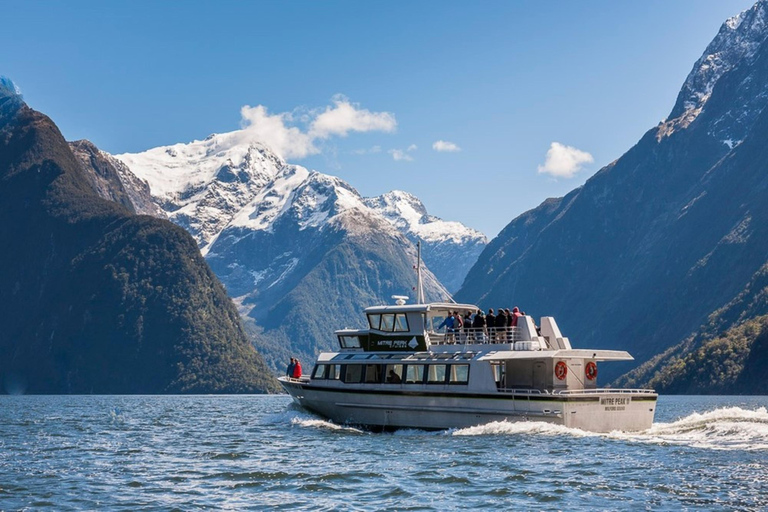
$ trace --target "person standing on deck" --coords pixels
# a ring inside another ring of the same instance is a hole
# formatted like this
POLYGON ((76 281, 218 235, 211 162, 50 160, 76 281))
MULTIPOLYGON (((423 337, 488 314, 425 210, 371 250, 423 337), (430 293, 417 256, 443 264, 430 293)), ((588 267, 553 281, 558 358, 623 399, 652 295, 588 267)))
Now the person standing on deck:
POLYGON ((502 343, 506 342, 507 326, 507 316, 503 308, 499 308, 497 311, 497 314, 495 322, 496 332, 496 337, 498 342, 502 343))
POLYGON ((302 374, 302 368, 300 363, 298 359, 294 359, 295 363, 294 365, 292 377, 296 379, 297 379, 301 378, 302 374))
POLYGON ((286 369, 286 374, 288 377, 292 377, 295 365, 295 359, 291 356, 290 361, 290 362, 286 369))
POLYGON ((489 342, 493 343, 495 340, 495 324, 496 318, 493 308, 489 308, 488 313, 486 316, 486 322, 489 339, 489 342))
POLYGON ((475 314, 472 326, 475 334, 475 340, 478 341, 485 342, 487 338, 485 334, 486 320, 484 312, 482 310, 478 309, 476 314, 475 314))

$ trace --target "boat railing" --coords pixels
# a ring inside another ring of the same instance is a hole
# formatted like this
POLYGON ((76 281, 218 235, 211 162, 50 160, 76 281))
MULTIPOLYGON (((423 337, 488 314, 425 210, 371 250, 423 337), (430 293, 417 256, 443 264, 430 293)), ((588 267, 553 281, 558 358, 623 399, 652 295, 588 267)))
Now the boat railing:
POLYGON ((434 345, 473 344, 507 344, 522 340, 520 327, 498 327, 484 328, 448 329, 444 332, 429 331, 429 335, 430 343, 434 345))
POLYGON ((311 381, 310 380, 309 376, 303 376, 298 378, 290 377, 286 376, 285 379, 286 381, 296 383, 308 383, 311 381))
POLYGON ((564 395, 581 394, 603 394, 607 393, 624 394, 644 394, 655 393, 655 390, 651 389, 628 389, 606 388, 597 388, 593 389, 569 390, 557 390, 552 392, 552 394, 564 395))

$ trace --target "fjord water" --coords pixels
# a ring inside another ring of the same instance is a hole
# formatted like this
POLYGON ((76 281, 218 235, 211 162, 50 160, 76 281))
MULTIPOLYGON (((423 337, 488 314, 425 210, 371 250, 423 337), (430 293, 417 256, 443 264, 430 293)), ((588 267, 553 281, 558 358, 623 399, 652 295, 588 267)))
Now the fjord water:
POLYGON ((660 397, 655 425, 647 432, 596 434, 537 423, 497 423, 473 428, 440 432, 410 430, 379 434, 334 425, 295 407, 287 396, 0 396, 0 510, 408 510, 435 511, 494 508, 500 510, 756 510, 768 507, 768 397, 660 397))

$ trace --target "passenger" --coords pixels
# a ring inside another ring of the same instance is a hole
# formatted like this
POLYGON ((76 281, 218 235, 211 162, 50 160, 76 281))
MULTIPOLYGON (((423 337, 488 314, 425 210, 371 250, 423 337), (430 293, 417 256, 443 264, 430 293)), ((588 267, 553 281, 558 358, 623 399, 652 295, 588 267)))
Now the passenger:
POLYGON ((473 328, 475 339, 477 341, 484 342, 486 341, 485 332, 486 320, 484 312, 482 310, 478 309, 477 313, 475 314, 472 326, 473 328))
POLYGON ((507 316, 503 308, 499 308, 498 311, 495 322, 497 342, 502 343, 506 342, 507 320, 507 316))
POLYGON ((387 381, 390 383, 400 384, 402 381, 401 377, 391 369, 390 368, 387 381))
POLYGON ((295 363, 292 376, 293 378, 297 379, 301 378, 302 374, 302 368, 300 363, 298 359, 294 359, 295 363))
POLYGON ((446 336, 445 335, 446 344, 450 340, 454 340, 455 324, 455 320, 453 312, 449 312, 449 314, 444 320, 438 327, 438 331, 445 326, 445 330, 446 336))
POLYGON ((457 341, 461 342, 462 330, 463 325, 463 321, 458 311, 453 312, 454 318, 454 331, 458 337, 457 341))
POLYGON ((462 322, 464 333, 464 337, 465 343, 469 342, 472 336, 473 326, 472 314, 468 310, 463 317, 462 322))
POLYGON ((513 337, 512 318, 512 314, 509 309, 510 308, 505 308, 506 326, 506 338, 507 342, 513 342, 513 337))
POLYGON ((486 316, 486 321, 488 334, 490 343, 495 343, 495 325, 496 317, 492 308, 489 308, 488 313, 486 316))
POLYGON ((512 310, 511 317, 512 315, 511 322, 511 326, 512 326, 516 327, 518 324, 518 320, 520 317, 525 315, 525 313, 521 313, 518 307, 516 305, 512 310))
POLYGON ((286 369, 286 374, 288 377, 292 377, 295 365, 295 361, 293 357, 290 357, 290 362, 286 369))

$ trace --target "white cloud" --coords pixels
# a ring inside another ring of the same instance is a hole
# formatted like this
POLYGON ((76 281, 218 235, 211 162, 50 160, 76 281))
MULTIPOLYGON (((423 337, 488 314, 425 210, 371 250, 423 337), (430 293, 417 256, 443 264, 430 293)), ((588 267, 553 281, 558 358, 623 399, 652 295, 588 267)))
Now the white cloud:
POLYGON ((351 131, 361 132, 378 131, 391 132, 395 130, 397 125, 394 114, 387 112, 372 112, 366 109, 360 109, 358 105, 350 103, 346 98, 338 97, 334 100, 334 107, 328 106, 321 114, 317 115, 311 124, 309 133, 314 138, 326 139, 333 135, 344 137, 351 131))
MULTIPOLYGON (((361 132, 378 131, 391 132, 395 130, 397 125, 394 114, 386 112, 373 112, 361 108, 340 95, 333 99, 334 106, 328 106, 323 110, 304 112, 295 116, 291 113, 270 114, 265 106, 259 105, 253 107, 246 105, 241 108, 242 130, 233 133, 232 143, 246 143, 250 141, 257 141, 266 145, 285 159, 295 158, 299 159, 320 152, 315 142, 337 136, 345 137, 351 132, 361 132), (304 129, 296 125, 304 125, 304 129)), ((380 147, 374 146, 369 152, 373 153, 381 151, 380 147)))
POLYGON ((571 178, 582 169, 584 164, 595 162, 594 159, 590 153, 556 142, 552 142, 549 149, 546 154, 544 165, 538 166, 538 173, 549 174, 555 177, 567 178, 571 178))
POLYGON ((407 153, 415 151, 418 149, 417 145, 411 144, 405 150, 399 149, 391 149, 387 152, 392 155, 393 159, 396 161, 413 161, 413 157, 407 153))
POLYGON ((313 145, 313 139, 307 134, 302 132, 299 128, 287 126, 287 122, 292 120, 290 114, 285 113, 270 115, 265 107, 261 105, 254 107, 246 105, 241 108, 242 123, 243 127, 242 134, 242 142, 249 140, 255 140, 265 144, 284 158, 302 158, 320 151, 313 145))
POLYGON ((401 149, 392 149, 387 152, 392 155, 393 159, 396 161, 413 161, 413 158, 405 151, 401 149))
POLYGON ((462 151, 460 147, 454 143, 441 140, 439 140, 433 143, 432 147, 435 151, 442 152, 455 152, 462 151))

